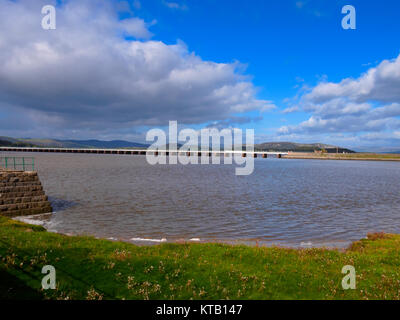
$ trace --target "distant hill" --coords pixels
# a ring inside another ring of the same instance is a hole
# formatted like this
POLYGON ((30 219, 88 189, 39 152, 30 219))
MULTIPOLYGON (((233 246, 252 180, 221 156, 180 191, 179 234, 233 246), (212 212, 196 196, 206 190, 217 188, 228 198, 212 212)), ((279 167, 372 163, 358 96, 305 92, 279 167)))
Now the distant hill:
POLYGON ((319 143, 307 144, 288 142, 265 142, 267 143, 256 144, 254 147, 256 151, 276 151, 307 152, 311 152, 325 150, 329 153, 337 153, 335 152, 344 153, 342 152, 349 153, 354 153, 354 151, 349 149, 344 148, 326 144, 319 143))
MULTIPOLYGON (((150 145, 145 144, 120 140, 107 141, 97 140, 67 140, 45 139, 19 138, 0 137, 0 146, 31 147, 43 147, 66 148, 108 148, 112 149, 114 148, 118 149, 127 148, 146 148, 150 145)), ((354 151, 348 149, 320 143, 309 144, 305 144, 289 142, 265 142, 267 143, 256 144, 254 147, 256 151, 280 151, 285 152, 289 151, 296 152, 314 152, 315 150, 319 151, 324 149, 330 153, 342 152, 350 153, 354 153, 354 151)), ((177 148, 181 147, 180 143, 177 148)))
POLYGON ((35 146, 29 143, 22 142, 15 139, 11 141, 6 139, 1 139, 4 137, 0 137, 0 146, 7 147, 31 147, 35 146))
POLYGON ((99 140, 57 140, 64 143, 69 144, 81 145, 83 146, 99 148, 146 148, 150 145, 133 142, 130 142, 122 140, 103 141, 99 140))
POLYGON ((106 141, 96 140, 67 140, 45 139, 19 138, 0 137, 0 146, 32 147, 42 147, 65 148, 147 148, 149 145, 134 142, 130 142, 121 140, 106 141))

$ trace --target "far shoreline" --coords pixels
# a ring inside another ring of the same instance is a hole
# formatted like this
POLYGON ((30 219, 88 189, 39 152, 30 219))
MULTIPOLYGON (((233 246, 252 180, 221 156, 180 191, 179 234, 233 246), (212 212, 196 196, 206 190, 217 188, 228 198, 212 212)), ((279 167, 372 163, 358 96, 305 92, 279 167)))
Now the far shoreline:
POLYGON ((316 160, 337 160, 370 161, 400 161, 400 154, 393 154, 387 153, 383 154, 371 153, 328 153, 324 154, 320 153, 314 153, 290 152, 286 155, 282 155, 282 159, 293 159, 316 160))

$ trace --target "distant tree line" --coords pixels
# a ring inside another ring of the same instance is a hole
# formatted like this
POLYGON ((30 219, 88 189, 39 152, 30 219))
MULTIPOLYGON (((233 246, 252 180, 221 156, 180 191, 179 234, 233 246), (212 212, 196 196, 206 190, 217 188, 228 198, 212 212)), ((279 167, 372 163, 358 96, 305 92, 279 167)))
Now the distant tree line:
POLYGON ((18 142, 20 141, 14 142, 5 140, 1 140, 0 138, 0 146, 3 147, 35 147, 35 145, 29 143, 23 142, 18 142))

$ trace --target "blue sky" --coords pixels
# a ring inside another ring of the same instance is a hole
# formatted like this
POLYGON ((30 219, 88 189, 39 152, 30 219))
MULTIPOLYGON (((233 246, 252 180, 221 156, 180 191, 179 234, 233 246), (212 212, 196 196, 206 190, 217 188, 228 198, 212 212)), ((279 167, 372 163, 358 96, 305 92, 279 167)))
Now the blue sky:
MULTIPOLYGON (((94 6, 84 1, 74 7, 72 1, 59 1, 57 8, 57 30, 52 35, 52 42, 37 30, 37 43, 45 43, 55 52, 61 45, 52 48, 56 41, 61 43, 76 25, 71 12, 78 12, 85 5, 91 8, 90 14, 81 22, 89 37, 91 32, 104 33, 104 39, 113 40, 112 31, 100 29, 96 23, 104 13, 100 8, 118 15, 111 28, 118 28, 118 22, 131 21, 129 32, 123 34, 123 45, 133 43, 142 50, 162 55, 162 59, 172 51, 178 51, 184 61, 178 63, 174 57, 166 62, 177 63, 177 70, 198 64, 199 68, 206 68, 209 61, 216 68, 221 64, 235 69, 212 78, 213 69, 208 70, 210 74, 201 71, 196 77, 203 75, 216 85, 209 92, 225 87, 228 83, 231 90, 224 97, 224 102, 207 99, 195 101, 198 91, 207 94, 202 83, 197 92, 189 95, 193 98, 183 103, 182 92, 177 92, 171 100, 171 104, 158 109, 151 109, 157 100, 146 100, 145 96, 132 98, 129 103, 137 105, 131 119, 122 125, 124 116, 102 123, 106 130, 89 125, 90 129, 81 129, 90 122, 93 106, 84 104, 92 98, 85 94, 96 89, 90 87, 80 99, 73 99, 64 107, 72 110, 70 115, 56 99, 66 93, 55 94, 46 107, 30 105, 31 95, 24 99, 1 92, 0 118, 9 123, 17 118, 16 108, 32 111, 29 120, 39 119, 46 122, 47 129, 24 129, 26 125, 16 120, 14 128, 0 128, 0 135, 29 136, 49 136, 51 132, 58 138, 92 138, 141 140, 146 129, 167 124, 167 120, 178 120, 182 125, 197 128, 214 125, 256 129, 256 141, 275 141, 323 142, 361 149, 400 149, 400 102, 394 91, 400 92, 399 78, 382 79, 381 74, 386 74, 381 62, 388 61, 390 70, 397 76, 398 68, 400 21, 398 17, 400 2, 390 0, 379 1, 365 0, 338 1, 318 0, 248 1, 224 0, 157 0, 109 1, 107 5, 94 6), (363 75, 376 67, 380 76, 373 80, 380 92, 390 92, 385 96, 379 93, 364 94, 361 85, 349 93, 344 84, 341 92, 322 96, 318 92, 323 89, 320 84, 338 84, 349 78, 361 83, 363 75), (350 4, 356 8, 357 30, 342 30, 342 6, 350 4), (237 89, 236 84, 242 81, 248 85, 231 109, 225 104, 237 89), (142 123, 133 121, 139 110, 146 110, 142 123), (73 113, 82 119, 87 118, 79 127, 73 113), (166 47, 155 49, 148 48, 157 43, 166 47), (174 101, 183 105, 173 111, 174 101), (381 112, 373 112, 377 108, 387 108, 381 112), (196 57, 196 63, 191 62, 191 55, 196 57), (351 126, 352 122, 359 122, 359 126, 351 126), (205 101, 213 101, 205 108, 205 101), (244 96, 252 96, 247 101, 244 96), (383 117, 383 113, 391 115, 383 117)), ((111 93, 103 98, 111 107, 98 113, 106 120, 110 108, 114 108, 113 114, 128 112, 117 99, 110 102, 110 96, 118 96, 111 93)), ((154 62, 145 69, 140 69, 143 74, 150 72, 154 78, 162 71, 151 71, 154 62)), ((11 83, 11 76, 3 75, 0 79, 5 84, 11 83)), ((83 44, 63 41, 62 45, 76 47, 83 44)), ((194 88, 198 83, 189 78, 187 87, 194 88)), ((29 15, 35 6, 31 5, 24 9, 29 15)), ((175 86, 168 87, 168 92, 173 93, 175 86)), ((100 92, 105 83, 97 85, 100 92)), ((95 44, 94 35, 88 42, 95 44)), ((94 105, 107 104, 99 100, 94 105)), ((16 1, 22 7, 25 1, 16 1)), ((21 44, 12 44, 21 50, 21 44)), ((0 0, 6 6, 9 1, 0 0)), ((23 82, 31 76, 26 74, 23 82)), ((133 74, 139 77, 136 68, 133 74)), ((57 79, 61 84, 66 79, 57 79)), ((37 7, 44 2, 38 0, 37 7)), ((70 77, 78 77, 78 72, 70 77)))
POLYGON ((268 128, 280 126, 284 124, 296 124, 307 119, 310 114, 302 112, 282 115, 279 110, 286 108, 285 99, 295 97, 301 85, 315 86, 322 78, 329 81, 338 82, 344 78, 352 77, 356 78, 383 60, 397 57, 400 52, 398 39, 400 31, 400 21, 398 17, 400 6, 399 1, 334 1, 320 0, 298 1, 241 1, 209 0, 176 2, 185 8, 166 10, 162 2, 150 0, 142 3, 143 15, 149 19, 157 19, 158 23, 154 27, 155 38, 172 44, 178 39, 182 39, 190 49, 206 60, 224 62, 237 60, 247 65, 246 73, 253 77, 253 82, 260 90, 259 96, 264 99, 273 100, 278 107, 276 111, 264 116, 264 120, 256 123, 256 131, 261 132, 269 132, 268 128), (356 8, 357 18, 357 30, 342 30, 341 21, 344 16, 340 11, 345 4, 351 4, 356 8))

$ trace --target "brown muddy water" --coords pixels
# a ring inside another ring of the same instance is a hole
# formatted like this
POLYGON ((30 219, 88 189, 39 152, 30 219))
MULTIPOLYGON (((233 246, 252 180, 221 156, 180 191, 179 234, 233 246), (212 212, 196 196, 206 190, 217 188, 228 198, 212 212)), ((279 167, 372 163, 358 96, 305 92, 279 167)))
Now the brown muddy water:
POLYGON ((266 159, 256 159, 254 173, 249 176, 235 176, 234 165, 148 165, 144 156, 34 153, 4 153, 2 155, 33 156, 43 185, 52 203, 55 212, 44 225, 51 231, 75 234, 82 234, 147 244, 169 241, 210 241, 254 243, 300 247, 321 246, 345 247, 352 241, 365 237, 368 232, 400 233, 400 163, 390 162, 266 159))

